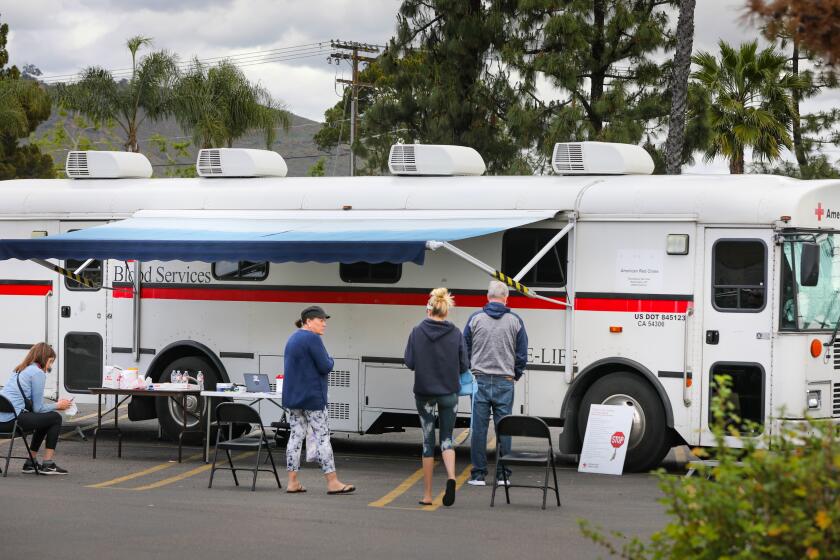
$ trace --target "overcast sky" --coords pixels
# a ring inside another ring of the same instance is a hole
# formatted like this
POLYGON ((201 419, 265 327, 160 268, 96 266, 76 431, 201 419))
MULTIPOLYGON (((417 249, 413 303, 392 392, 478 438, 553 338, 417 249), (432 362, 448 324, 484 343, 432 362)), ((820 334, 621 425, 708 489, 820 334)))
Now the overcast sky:
MULTIPOLYGON (((341 98, 334 82, 336 77, 349 77, 349 65, 329 65, 326 60, 330 45, 317 46, 312 44, 336 39, 384 45, 393 34, 399 2, 394 0, 0 0, 0 19, 10 25, 9 50, 11 62, 20 66, 33 63, 42 70, 45 77, 74 73, 87 66, 98 65, 110 69, 124 69, 130 65, 130 57, 124 45, 127 37, 141 35, 154 37, 154 48, 171 50, 185 60, 196 56, 200 58, 225 57, 276 49, 273 62, 256 64, 266 55, 243 56, 243 69, 252 80, 260 81, 293 112, 310 119, 321 121, 325 110, 341 98)), ((698 0, 695 17, 696 27, 695 50, 715 50, 720 38, 734 44, 755 38, 758 31, 740 21, 744 0, 698 0)))

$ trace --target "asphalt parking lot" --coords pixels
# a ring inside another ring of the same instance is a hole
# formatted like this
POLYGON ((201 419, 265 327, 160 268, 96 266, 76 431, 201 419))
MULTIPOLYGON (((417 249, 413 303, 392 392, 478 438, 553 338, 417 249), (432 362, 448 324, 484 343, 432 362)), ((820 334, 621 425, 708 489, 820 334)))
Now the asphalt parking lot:
MULTIPOLYGON (((235 487, 229 472, 217 472, 213 489, 207 489, 210 467, 201 462, 200 447, 186 447, 184 463, 176 463, 177 446, 157 440, 156 423, 126 423, 122 460, 116 457, 116 435, 107 432, 100 437, 98 459, 91 460, 91 443, 69 432, 62 437, 57 454, 58 463, 70 471, 69 477, 22 475, 20 461, 13 461, 8 478, 0 478, 0 526, 4 527, 0 548, 0 558, 51 557, 70 559, 198 558, 207 559, 258 558, 273 556, 301 558, 426 558, 444 554, 467 558, 605 558, 605 552, 579 535, 578 519, 586 519, 609 530, 620 530, 630 535, 647 536, 667 522, 655 477, 646 473, 616 477, 580 474, 572 463, 562 464, 558 472, 562 508, 550 504, 542 511, 540 490, 512 489, 510 506, 499 492, 495 508, 489 508, 491 487, 459 486, 456 503, 452 508, 441 507, 439 495, 432 507, 419 506, 422 481, 419 469, 419 431, 377 436, 336 436, 333 441, 339 478, 358 486, 355 495, 327 496, 318 465, 308 465, 300 472, 308 493, 285 494, 284 452, 278 451, 282 490, 277 489, 271 473, 260 473, 256 492, 250 493, 248 473, 240 473, 242 486, 235 487)), ((459 428, 456 433, 466 441, 458 446, 456 470, 460 486, 469 474, 469 441, 459 428)), ((517 467, 514 474, 515 482, 540 483, 540 472, 517 467)), ((88 428, 96 420, 89 409, 83 409, 75 422, 88 428)), ((682 464, 672 454, 665 465, 678 477, 682 464)), ((436 472, 436 486, 442 491, 445 477, 442 464, 436 472)), ((4 455, 9 441, 0 441, 0 450, 4 455)))

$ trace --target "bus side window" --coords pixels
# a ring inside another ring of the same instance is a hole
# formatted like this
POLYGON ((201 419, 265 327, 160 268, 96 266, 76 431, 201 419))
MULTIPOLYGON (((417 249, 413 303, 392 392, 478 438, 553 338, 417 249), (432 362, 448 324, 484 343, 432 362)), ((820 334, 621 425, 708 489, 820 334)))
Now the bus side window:
MULTIPOLYGON (((92 260, 90 264, 81 272, 81 276, 95 285, 101 287, 103 278, 103 266, 101 260, 92 260)), ((68 290, 75 291, 98 291, 100 287, 90 288, 85 286, 75 281, 65 277, 65 285, 68 290)), ((87 260, 67 259, 64 264, 64 268, 73 272, 85 263, 87 260)), ((77 229, 72 229, 67 232, 80 231, 77 229)), ((36 232, 32 232, 34 238, 36 232)), ((47 232, 43 232, 45 237, 47 232)))
POLYGON ((220 261, 212 264, 211 271, 214 278, 220 281, 234 281, 238 280, 255 281, 261 281, 267 279, 269 267, 269 262, 235 261, 220 261))
POLYGON ((720 240, 713 245, 713 262, 712 279, 713 303, 715 308, 722 311, 758 312, 765 307, 766 284, 767 252, 764 243, 758 240, 720 240))
MULTIPOLYGON (((502 247, 502 272, 511 276, 516 275, 560 230, 521 228, 506 231, 503 236, 502 247)), ((568 247, 568 236, 564 236, 520 281, 527 286, 562 287, 566 286, 566 274, 568 247)))
MULTIPOLYGON (((102 272, 102 261, 98 260, 94 260, 79 274, 84 278, 97 286, 101 286, 103 277, 102 272)), ((98 291, 100 287, 90 288, 78 283, 75 281, 65 277, 65 285, 69 291, 98 291)), ((66 259, 63 267, 72 272, 84 264, 87 260, 66 259)))
POLYGON ((387 263, 389 262, 377 263, 358 262, 354 263, 340 263, 339 269, 341 281, 348 283, 370 283, 391 284, 396 283, 401 279, 402 267, 402 263, 387 263))

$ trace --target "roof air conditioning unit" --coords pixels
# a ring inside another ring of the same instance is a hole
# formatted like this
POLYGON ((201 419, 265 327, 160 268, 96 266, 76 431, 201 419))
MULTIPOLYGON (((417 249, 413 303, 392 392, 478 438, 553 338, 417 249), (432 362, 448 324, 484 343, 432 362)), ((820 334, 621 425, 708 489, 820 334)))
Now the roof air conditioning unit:
POLYGON ((552 168, 556 173, 566 175, 625 175, 636 174, 649 175, 653 173, 654 163, 651 157, 645 149, 639 146, 629 144, 598 142, 570 142, 555 144, 552 160, 552 168))
POLYGON ((208 178, 219 177, 286 177, 288 170, 286 163, 280 154, 267 150, 247 149, 219 148, 217 149, 203 149, 199 151, 196 167, 199 176, 208 178))
POLYGON ((449 176, 482 175, 486 169, 485 163, 477 151, 469 147, 445 145, 405 144, 396 144, 391 147, 389 158, 389 168, 392 175, 449 176))
POLYGON ((152 176, 152 167, 148 159, 140 153, 111 151, 70 151, 67 156, 65 171, 68 178, 148 178, 152 176))

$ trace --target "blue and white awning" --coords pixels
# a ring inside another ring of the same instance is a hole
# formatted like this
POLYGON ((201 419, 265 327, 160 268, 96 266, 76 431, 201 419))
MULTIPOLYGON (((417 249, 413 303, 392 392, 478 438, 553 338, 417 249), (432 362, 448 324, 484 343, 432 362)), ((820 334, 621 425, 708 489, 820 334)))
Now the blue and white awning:
POLYGON ((453 241, 485 235, 552 218, 556 211, 544 210, 436 210, 246 211, 184 210, 178 211, 142 211, 124 220, 60 235, 33 239, 0 239, 0 259, 105 259, 155 261, 195 261, 208 262, 241 260, 279 262, 412 262, 423 264, 427 241, 453 241))

